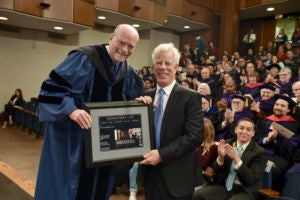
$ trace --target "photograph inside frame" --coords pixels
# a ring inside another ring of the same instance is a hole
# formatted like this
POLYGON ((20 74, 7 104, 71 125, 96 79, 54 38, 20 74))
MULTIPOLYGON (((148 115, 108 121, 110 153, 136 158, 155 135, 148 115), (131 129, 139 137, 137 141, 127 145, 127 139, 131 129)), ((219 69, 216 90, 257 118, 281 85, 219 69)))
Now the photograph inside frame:
POLYGON ((139 147, 143 147, 143 135, 141 125, 141 117, 140 113, 135 115, 131 115, 103 116, 99 117, 99 125, 100 151, 110 151, 118 149, 122 149, 139 147))

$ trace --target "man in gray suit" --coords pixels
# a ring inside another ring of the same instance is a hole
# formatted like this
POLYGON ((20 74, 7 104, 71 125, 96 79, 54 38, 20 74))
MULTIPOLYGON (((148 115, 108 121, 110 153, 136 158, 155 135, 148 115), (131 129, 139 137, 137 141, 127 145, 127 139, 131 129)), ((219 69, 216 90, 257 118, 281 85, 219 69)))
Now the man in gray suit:
POLYGON ((262 179, 267 160, 265 150, 256 143, 252 138, 255 133, 255 124, 250 118, 243 118, 238 121, 235 129, 235 133, 238 139, 232 139, 228 141, 221 140, 218 146, 218 157, 213 167, 217 175, 218 179, 216 185, 208 186, 201 188, 194 192, 193 199, 196 200, 254 200, 258 194, 258 189, 262 188, 262 179))
MULTIPOLYGON (((157 82, 157 88, 149 91, 145 94, 152 98, 157 106, 154 112, 154 124, 155 130, 153 146, 151 151, 144 155, 144 159, 140 163, 145 166, 145 188, 146 200, 190 200, 195 186, 198 186, 202 176, 199 158, 195 150, 203 142, 203 114, 201 108, 201 95, 198 93, 180 86, 175 80, 176 72, 178 69, 180 54, 172 43, 158 45, 154 50, 152 54, 153 63, 153 69, 157 82)), ((144 101, 145 96, 137 100, 144 101)))

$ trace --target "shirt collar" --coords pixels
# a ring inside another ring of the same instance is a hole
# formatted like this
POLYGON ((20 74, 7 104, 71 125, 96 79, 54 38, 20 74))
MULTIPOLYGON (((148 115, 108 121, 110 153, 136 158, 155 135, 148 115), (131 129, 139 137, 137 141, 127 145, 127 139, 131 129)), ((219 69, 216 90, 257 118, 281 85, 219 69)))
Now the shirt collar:
POLYGON ((244 151, 247 147, 249 145, 250 141, 242 145, 239 144, 237 140, 237 147, 240 146, 242 146, 243 150, 244 151))
MULTIPOLYGON (((172 90, 176 83, 176 80, 173 80, 173 82, 167 86, 163 88, 162 88, 165 92, 166 95, 169 96, 172 90)), ((161 88, 157 83, 156 95, 161 88)))

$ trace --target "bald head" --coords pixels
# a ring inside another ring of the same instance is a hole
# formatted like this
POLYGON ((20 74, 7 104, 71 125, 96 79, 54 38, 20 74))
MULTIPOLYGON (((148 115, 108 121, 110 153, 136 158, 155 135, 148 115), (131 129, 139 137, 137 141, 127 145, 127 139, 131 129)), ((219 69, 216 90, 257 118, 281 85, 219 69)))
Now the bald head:
POLYGON ((109 40, 109 54, 114 64, 115 63, 122 62, 126 60, 133 52, 139 39, 139 35, 136 29, 130 25, 126 24, 121 24, 116 27, 116 28, 114 32, 110 35, 109 40))

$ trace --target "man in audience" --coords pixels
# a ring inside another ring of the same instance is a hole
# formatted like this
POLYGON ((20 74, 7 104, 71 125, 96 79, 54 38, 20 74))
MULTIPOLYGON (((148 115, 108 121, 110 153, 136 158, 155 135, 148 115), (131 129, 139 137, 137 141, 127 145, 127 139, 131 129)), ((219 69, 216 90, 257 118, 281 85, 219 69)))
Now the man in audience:
POLYGON ((273 114, 265 118, 258 119, 256 127, 256 135, 255 137, 259 144, 267 151, 268 159, 274 162, 275 166, 272 170, 273 188, 279 191, 282 189, 282 180, 287 169, 291 166, 294 161, 291 155, 294 149, 297 144, 297 142, 298 126, 295 119, 288 113, 294 109, 295 103, 291 98, 283 95, 278 94, 274 96, 275 100, 276 100, 273 108, 273 114), (277 127, 271 124, 274 122, 281 125, 296 134, 292 138, 287 137, 281 129, 275 128, 277 127))
POLYGON ((292 87, 293 84, 292 75, 291 69, 288 67, 283 67, 278 74, 279 76, 279 80, 277 82, 278 87, 280 91, 278 92, 281 94, 286 95, 290 97, 292 97, 293 96, 292 87))
POLYGON ((234 131, 237 121, 242 118, 246 117, 250 118, 254 121, 254 115, 251 111, 246 104, 247 100, 245 96, 238 94, 234 94, 229 98, 231 98, 230 103, 230 107, 225 110, 224 116, 223 120, 221 124, 221 129, 217 129, 217 140, 231 138, 235 136, 234 131))
POLYGON ((255 124, 250 118, 242 118, 237 122, 237 126, 235 128, 236 139, 232 139, 227 141, 221 140, 218 146, 218 157, 213 166, 218 178, 216 181, 216 185, 207 186, 203 188, 196 190, 193 195, 193 200, 254 200, 258 192, 262 185, 262 180, 266 163, 266 155, 264 149, 261 147, 252 139, 255 133, 255 124))

